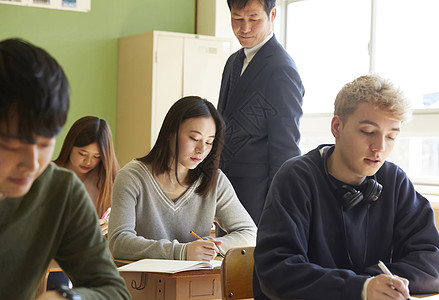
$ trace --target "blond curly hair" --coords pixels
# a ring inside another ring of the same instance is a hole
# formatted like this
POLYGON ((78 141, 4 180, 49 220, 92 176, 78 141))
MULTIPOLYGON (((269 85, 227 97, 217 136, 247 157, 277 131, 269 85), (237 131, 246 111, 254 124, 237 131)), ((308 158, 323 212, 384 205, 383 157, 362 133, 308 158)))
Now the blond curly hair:
POLYGON ((389 111, 399 120, 403 122, 408 121, 411 117, 410 102, 405 97, 400 89, 393 83, 389 80, 383 78, 376 74, 370 74, 372 75, 361 76, 344 86, 337 95, 334 104, 334 115, 338 115, 344 122, 348 116, 354 113, 357 107, 360 103, 365 102, 389 111))

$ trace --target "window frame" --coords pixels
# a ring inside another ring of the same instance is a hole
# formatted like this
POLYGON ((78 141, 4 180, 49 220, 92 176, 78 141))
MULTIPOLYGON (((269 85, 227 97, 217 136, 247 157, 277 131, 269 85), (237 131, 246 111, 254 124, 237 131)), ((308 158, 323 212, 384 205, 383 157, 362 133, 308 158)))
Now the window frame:
MULTIPOLYGON (((439 126, 431 126, 439 121, 439 108, 425 108, 421 109, 414 109, 412 120, 403 125, 400 137, 407 138, 416 137, 439 138, 439 126)), ((320 113, 305 112, 300 124, 302 140, 326 141, 331 144, 334 140, 330 131, 330 125, 333 113, 320 113)), ((377 30, 376 25, 376 14, 377 0, 370 0, 371 6, 371 21, 369 47, 369 73, 374 73, 375 69, 375 38, 377 30)), ((429 196, 429 199, 439 203, 439 181, 437 182, 420 178, 411 178, 419 192, 429 196)), ((288 4, 301 1, 313 1, 311 0, 278 0, 277 7, 281 9, 280 32, 278 32, 280 43, 285 47, 287 38, 288 4)))

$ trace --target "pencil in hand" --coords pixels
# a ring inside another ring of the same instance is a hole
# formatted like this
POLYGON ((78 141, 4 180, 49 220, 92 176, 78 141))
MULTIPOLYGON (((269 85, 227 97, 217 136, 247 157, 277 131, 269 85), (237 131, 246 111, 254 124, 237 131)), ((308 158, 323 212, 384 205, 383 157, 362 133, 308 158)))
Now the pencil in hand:
MULTIPOLYGON (((199 240, 204 240, 193 231, 190 231, 190 235, 191 234, 196 238, 199 240)), ((224 255, 220 252, 218 252, 217 255, 223 258, 224 258, 224 255)))

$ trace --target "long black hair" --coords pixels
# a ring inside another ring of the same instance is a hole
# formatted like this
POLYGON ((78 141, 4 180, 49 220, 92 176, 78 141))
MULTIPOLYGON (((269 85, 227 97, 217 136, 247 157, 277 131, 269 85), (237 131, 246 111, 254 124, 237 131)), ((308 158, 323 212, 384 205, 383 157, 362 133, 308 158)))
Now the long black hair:
POLYGON ((180 99, 170 108, 164 120, 156 142, 150 152, 146 156, 137 159, 140 161, 151 166, 153 175, 158 175, 174 171, 178 181, 177 170, 178 163, 173 164, 175 170, 171 170, 171 161, 178 162, 179 147, 178 140, 178 135, 181 124, 186 120, 191 118, 212 117, 216 126, 215 138, 209 155, 194 169, 188 172, 189 185, 193 183, 201 176, 201 184, 196 188, 196 193, 203 196, 207 195, 211 189, 215 186, 217 178, 220 156, 224 144, 225 128, 224 121, 212 103, 204 99, 197 96, 188 96, 180 99), (175 149, 171 149, 170 137, 175 136, 175 149))

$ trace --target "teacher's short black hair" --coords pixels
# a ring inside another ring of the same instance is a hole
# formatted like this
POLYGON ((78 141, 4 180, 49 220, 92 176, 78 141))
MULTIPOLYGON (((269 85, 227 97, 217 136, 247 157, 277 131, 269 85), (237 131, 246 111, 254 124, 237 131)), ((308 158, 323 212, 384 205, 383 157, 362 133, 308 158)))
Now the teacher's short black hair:
MULTIPOLYGON (((270 13, 272 9, 276 6, 276 0, 256 0, 254 1, 258 1, 263 5, 268 17, 270 16, 270 13)), ((232 7, 235 7, 239 9, 244 8, 250 0, 227 0, 227 4, 228 4, 230 11, 232 7)))

